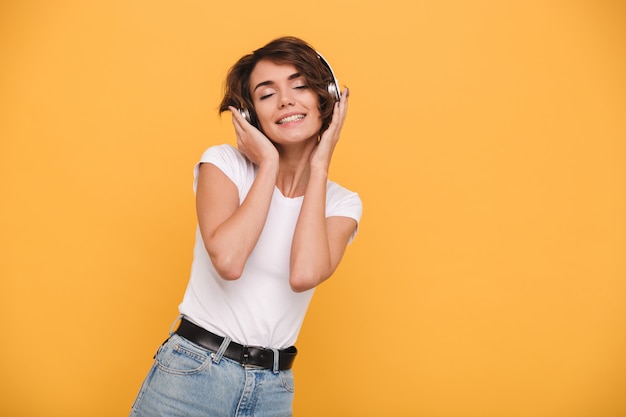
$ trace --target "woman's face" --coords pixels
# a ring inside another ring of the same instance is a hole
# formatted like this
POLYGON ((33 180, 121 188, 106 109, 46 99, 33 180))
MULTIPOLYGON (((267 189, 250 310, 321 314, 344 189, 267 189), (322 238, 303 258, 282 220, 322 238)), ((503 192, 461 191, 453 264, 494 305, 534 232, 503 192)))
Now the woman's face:
POLYGON ((319 99, 317 95, 307 84, 304 78, 292 64, 277 64, 268 60, 261 60, 255 66, 250 76, 251 93, 258 122, 266 135, 277 144, 286 145, 306 141, 313 138, 317 139, 322 122, 319 110, 319 99))

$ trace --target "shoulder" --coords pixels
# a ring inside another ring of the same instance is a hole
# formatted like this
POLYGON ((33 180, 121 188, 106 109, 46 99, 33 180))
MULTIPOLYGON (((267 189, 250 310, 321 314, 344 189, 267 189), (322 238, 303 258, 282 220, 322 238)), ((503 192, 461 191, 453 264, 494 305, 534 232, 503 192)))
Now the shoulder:
POLYGON ((233 146, 229 144, 213 145, 205 150, 198 163, 205 163, 205 162, 218 164, 226 162, 235 163, 239 165, 245 165, 250 162, 233 146))
POLYGON ((245 157, 238 149, 231 145, 226 144, 212 146, 205 150, 200 159, 194 167, 194 191, 196 188, 200 165, 204 163, 210 163, 218 168, 232 181, 239 187, 241 187, 240 192, 243 192, 254 177, 256 170, 256 166, 245 157))
POLYGON ((346 188, 335 182, 328 180, 327 183, 327 196, 329 200, 333 200, 351 198, 360 200, 359 194, 346 188))
POLYGON ((358 222, 362 214, 362 202, 359 194, 344 187, 335 182, 329 180, 327 183, 327 216, 340 215, 354 218, 358 222))

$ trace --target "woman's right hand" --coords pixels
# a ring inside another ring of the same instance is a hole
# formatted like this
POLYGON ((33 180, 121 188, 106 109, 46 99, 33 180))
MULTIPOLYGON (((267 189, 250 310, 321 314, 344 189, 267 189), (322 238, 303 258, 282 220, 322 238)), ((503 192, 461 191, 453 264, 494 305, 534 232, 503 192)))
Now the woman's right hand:
POLYGON ((244 118, 235 107, 229 106, 232 116, 232 120, 236 133, 238 150, 252 162, 259 166, 266 162, 278 162, 278 151, 272 143, 263 133, 244 118))

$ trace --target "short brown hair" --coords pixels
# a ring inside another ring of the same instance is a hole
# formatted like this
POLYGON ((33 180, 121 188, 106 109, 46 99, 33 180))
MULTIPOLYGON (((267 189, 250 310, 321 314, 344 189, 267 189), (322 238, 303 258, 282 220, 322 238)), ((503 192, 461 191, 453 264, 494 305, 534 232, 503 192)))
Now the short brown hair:
POLYGON ((250 91, 250 76, 257 63, 261 60, 266 59, 278 64, 292 64, 304 78, 308 86, 319 96, 319 109, 322 121, 321 133, 327 128, 331 121, 335 99, 328 90, 328 85, 334 81, 333 76, 321 60, 315 49, 303 40, 290 36, 275 39, 252 53, 244 56, 240 59, 230 68, 226 79, 223 98, 219 108, 220 113, 228 110, 229 106, 248 109, 255 119, 253 100, 250 91))

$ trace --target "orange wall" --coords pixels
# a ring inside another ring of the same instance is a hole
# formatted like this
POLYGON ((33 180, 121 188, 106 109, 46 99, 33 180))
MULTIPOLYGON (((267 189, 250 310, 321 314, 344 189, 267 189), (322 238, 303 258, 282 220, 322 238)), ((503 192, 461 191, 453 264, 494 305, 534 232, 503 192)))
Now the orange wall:
POLYGON ((0 313, 4 320, 0 351, 0 416, 57 417, 126 415, 158 345, 164 340, 187 282, 195 224, 191 168, 206 146, 234 141, 229 117, 219 118, 216 112, 225 71, 237 58, 277 36, 291 34, 307 39, 327 57, 351 94, 349 118, 334 161, 332 178, 360 192, 366 208, 360 233, 335 277, 318 289, 298 344, 296 417, 612 417, 626 415, 626 21, 626 7, 619 1, 320 1, 313 3, 244 0, 233 2, 139 0, 131 1, 13 1, 0 3, 0 313))

